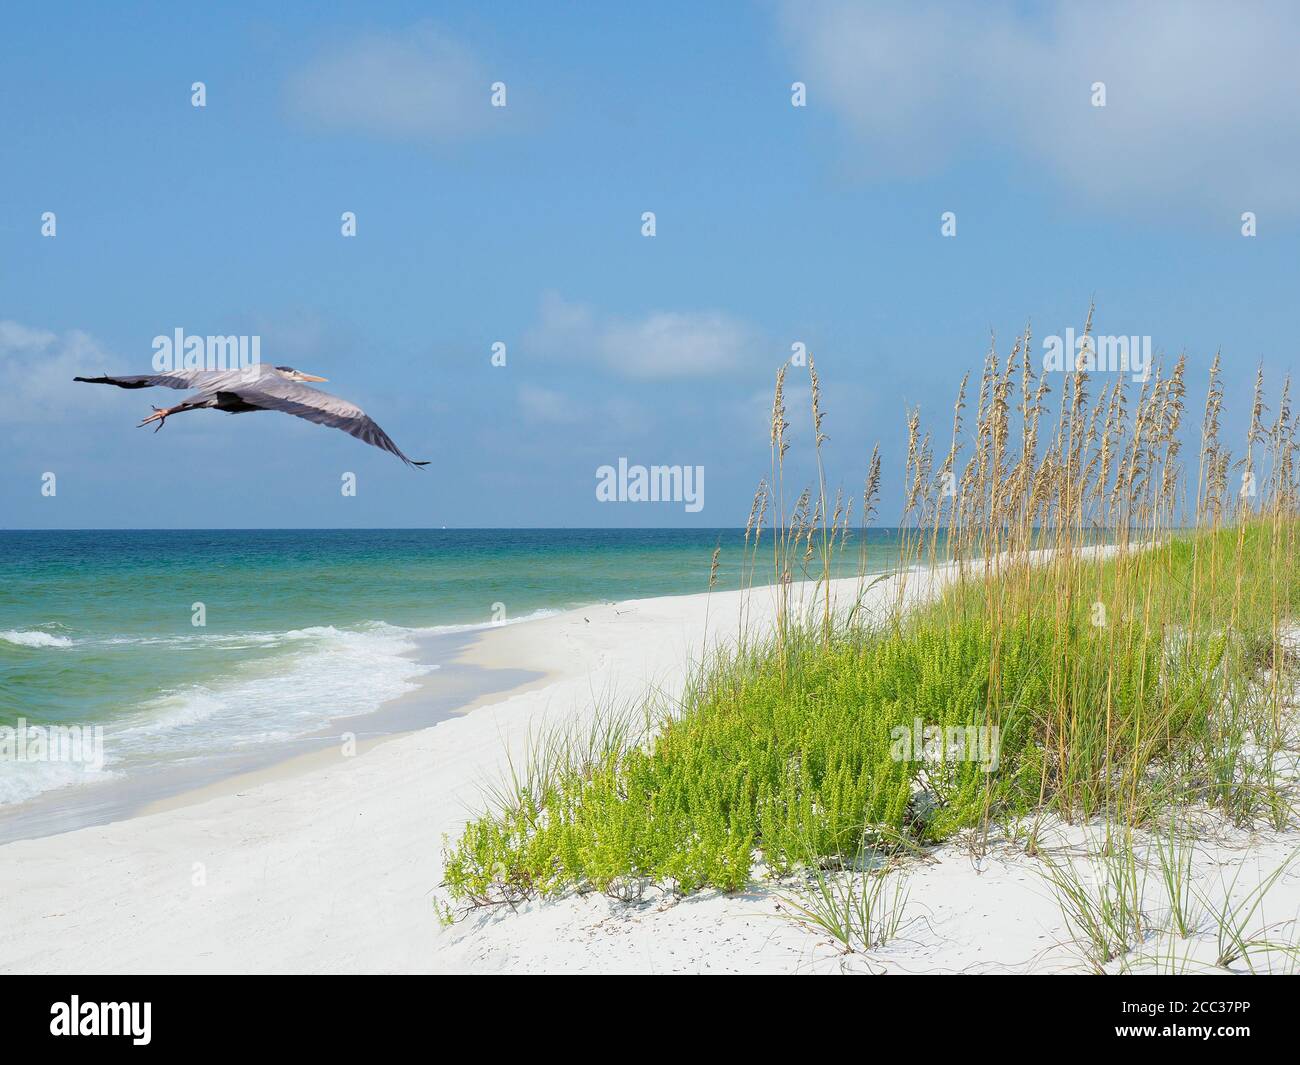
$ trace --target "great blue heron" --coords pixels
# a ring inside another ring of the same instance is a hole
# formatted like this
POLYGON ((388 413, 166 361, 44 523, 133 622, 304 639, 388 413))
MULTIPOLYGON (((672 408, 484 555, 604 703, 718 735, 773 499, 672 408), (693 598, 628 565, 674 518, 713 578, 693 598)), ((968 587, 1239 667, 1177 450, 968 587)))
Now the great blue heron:
POLYGON ((74 381, 106 384, 132 389, 160 386, 177 389, 196 389, 195 394, 179 405, 168 408, 153 407, 154 413, 142 421, 138 427, 157 421, 156 433, 169 416, 190 410, 213 409, 234 413, 262 410, 280 411, 323 425, 339 429, 367 443, 392 453, 412 467, 420 468, 429 463, 410 460, 377 424, 358 407, 348 401, 311 387, 305 383, 327 380, 287 367, 256 363, 244 368, 224 370, 184 369, 149 375, 75 377, 74 381))

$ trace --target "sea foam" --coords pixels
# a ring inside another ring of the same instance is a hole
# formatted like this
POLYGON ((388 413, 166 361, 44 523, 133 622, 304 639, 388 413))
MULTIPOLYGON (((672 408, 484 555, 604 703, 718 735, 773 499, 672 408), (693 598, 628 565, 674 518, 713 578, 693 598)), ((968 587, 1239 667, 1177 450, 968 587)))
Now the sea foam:
MULTIPOLYGON (((104 768, 99 772, 75 765, 0 762, 0 805, 22 801, 56 788, 105 780, 148 764, 196 759, 250 749, 258 745, 293 740, 321 730, 332 721, 365 714, 417 688, 421 677, 439 668, 413 658, 420 638, 478 631, 548 616, 556 611, 542 610, 496 623, 457 624, 410 628, 376 621, 349 628, 318 626, 274 632, 202 633, 81 640, 81 646, 133 644, 154 647, 161 654, 208 646, 232 652, 232 669, 219 680, 187 684, 160 693, 104 722, 104 768), (239 661, 238 650, 275 650, 271 656, 239 661)), ((32 647, 69 647, 71 639, 42 632, 7 632, 1 638, 32 647)))
POLYGON ((73 641, 67 637, 52 634, 37 630, 24 631, 18 630, 7 630, 0 633, 0 640, 19 646, 33 648, 68 648, 73 646, 73 641))

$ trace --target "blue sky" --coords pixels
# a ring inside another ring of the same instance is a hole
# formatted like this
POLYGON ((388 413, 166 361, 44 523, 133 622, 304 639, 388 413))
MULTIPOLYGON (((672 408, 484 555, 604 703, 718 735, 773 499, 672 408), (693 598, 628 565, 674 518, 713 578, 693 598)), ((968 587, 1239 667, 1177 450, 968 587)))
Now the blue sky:
MULTIPOLYGON (((1028 319, 1039 337, 1077 327, 1095 296, 1099 333, 1151 336, 1158 353, 1188 352, 1194 402, 1215 349, 1223 349, 1229 403, 1244 408, 1258 360, 1275 384, 1296 362, 1290 328, 1300 246, 1300 71, 1291 54, 1300 16, 1284 5, 439 4, 143 5, 130 18, 98 5, 42 5, 0 17, 0 527, 622 526, 743 524, 767 460, 768 399, 774 372, 799 340, 815 352, 825 391, 831 481, 857 491, 874 441, 885 453, 884 519, 897 514, 906 405, 944 429, 959 377, 979 364, 993 330, 1003 352, 1028 319), (259 334, 264 358, 330 377, 327 388, 362 405, 411 456, 433 460, 424 475, 342 434, 279 415, 186 414, 155 435, 134 423, 181 394, 74 385, 73 374, 147 372, 155 335, 259 334), (597 503, 595 470, 618 461, 704 466, 705 506, 597 503), (341 212, 357 213, 357 237, 340 236, 341 212), (1243 211, 1257 213, 1258 237, 1241 236, 1243 211), (791 107, 792 82, 807 84, 807 107, 791 107), (489 106, 494 81, 506 83, 507 107, 489 106), (942 212, 957 214, 957 236, 940 236, 942 212), (192 82, 206 83, 207 107, 191 107, 192 82), (656 212, 657 235, 641 236, 641 212, 656 212), (339 493, 342 473, 357 474, 356 497, 339 493), (1090 86, 1106 83, 1106 107, 1091 106, 1090 86), (45 211, 57 214, 57 237, 40 234, 45 211), (490 365, 494 342, 507 344, 507 366, 490 365), (57 474, 57 496, 41 495, 43 473, 57 474)), ((791 399, 806 402, 806 377, 792 370, 791 399)), ((800 414, 794 452, 809 440, 800 414)))

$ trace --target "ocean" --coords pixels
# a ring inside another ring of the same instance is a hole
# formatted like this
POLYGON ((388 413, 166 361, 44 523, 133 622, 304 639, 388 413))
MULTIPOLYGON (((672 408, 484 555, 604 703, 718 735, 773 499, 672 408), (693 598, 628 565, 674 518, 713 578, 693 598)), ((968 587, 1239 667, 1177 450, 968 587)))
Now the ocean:
MULTIPOLYGON (((160 765, 190 764, 234 752, 259 750, 312 734, 338 720, 367 714, 416 688, 442 664, 421 653, 422 638, 517 622, 585 604, 707 590, 712 552, 721 545, 717 588, 739 586, 742 530, 704 530, 264 530, 0 531, 0 738, 20 725, 103 727, 103 764, 0 755, 0 808, 160 765)), ((897 558, 896 532, 882 528, 867 536, 867 569, 885 569, 897 558)), ((849 542, 838 572, 856 573, 861 548, 849 542)))

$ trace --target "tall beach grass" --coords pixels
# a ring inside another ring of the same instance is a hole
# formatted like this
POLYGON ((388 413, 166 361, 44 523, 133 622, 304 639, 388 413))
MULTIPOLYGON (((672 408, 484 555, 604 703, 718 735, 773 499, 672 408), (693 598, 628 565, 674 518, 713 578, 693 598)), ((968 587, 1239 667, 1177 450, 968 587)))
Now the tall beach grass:
MULTIPOLYGON (((962 380, 940 443, 909 410, 898 567, 892 578, 831 579, 838 563, 876 513, 881 482, 879 450, 866 459, 862 495, 831 492, 822 454, 829 422, 817 366, 808 358, 816 483, 792 492, 785 480, 790 439, 784 366, 775 377, 767 472, 758 486, 744 538, 744 596, 776 588, 775 625, 754 623, 751 599, 733 639, 701 656, 681 699, 670 705, 652 700, 583 734, 539 744, 538 755, 447 848, 444 887, 453 908, 594 890, 629 899, 652 887, 683 894, 709 887, 735 891, 758 876, 811 872, 831 910, 856 923, 863 942, 896 925, 902 898, 867 880, 856 894, 834 895, 820 872, 856 866, 866 851, 888 854, 963 835, 977 846, 1008 824, 1102 819, 1122 832, 1162 824, 1173 810, 1202 806, 1230 824, 1288 826, 1294 817, 1289 782, 1276 768, 1293 737, 1288 711, 1295 651, 1287 629, 1300 603, 1295 425, 1286 381, 1270 413, 1262 373, 1255 374, 1247 436, 1235 456, 1222 441, 1223 369, 1215 356, 1197 424, 1189 423, 1185 358, 1133 382, 1127 374, 1035 373, 1028 329, 1004 358, 990 347, 975 390, 962 380), (938 742, 923 757, 899 755, 900 737, 915 735, 919 722, 939 736, 996 737, 996 758, 938 742)), ((1099 917, 1079 900, 1077 920, 1098 923, 1099 957, 1129 938, 1128 881, 1118 877, 1099 917)), ((1068 869, 1056 867, 1061 886, 1074 885, 1068 869)))

